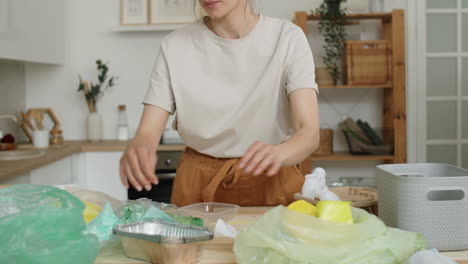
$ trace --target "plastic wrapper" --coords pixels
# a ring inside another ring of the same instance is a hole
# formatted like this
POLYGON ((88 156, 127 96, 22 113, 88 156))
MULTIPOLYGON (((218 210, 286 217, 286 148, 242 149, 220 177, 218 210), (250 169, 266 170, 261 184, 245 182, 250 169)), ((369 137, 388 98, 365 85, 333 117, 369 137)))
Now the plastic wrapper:
POLYGON ((102 208, 104 207, 106 202, 109 202, 115 212, 122 204, 122 202, 111 196, 105 193, 97 191, 87 189, 79 185, 64 185, 56 186, 69 192, 83 201, 87 201, 96 205, 102 208))
POLYGON ((119 220, 113 211, 111 205, 107 202, 104 207, 100 214, 89 223, 86 228, 86 232, 93 234, 99 239, 101 246, 107 246, 118 240, 114 238, 113 239, 112 230, 114 226, 119 224, 119 220))
POLYGON ((387 227, 379 219, 363 210, 355 208, 352 209, 354 224, 335 223, 290 210, 282 206, 278 206, 268 212, 250 227, 239 232, 234 244, 234 250, 238 263, 243 264, 365 264, 373 263, 386 264, 398 264, 407 263, 409 257, 426 246, 424 240, 420 234, 387 227))
POLYGON ((176 214, 175 211, 176 207, 174 205, 162 203, 154 202, 146 198, 142 198, 137 200, 131 201, 127 201, 120 206, 117 211, 117 214, 119 218, 119 223, 123 224, 128 223, 132 223, 140 221, 149 220, 163 220, 170 223, 177 223, 185 225, 196 226, 204 226, 204 223, 202 219, 194 217, 176 214))
POLYGON ((133 201, 127 201, 117 210, 117 214, 119 218, 119 222, 124 224, 127 223, 132 223, 145 220, 150 220, 157 219, 164 220, 168 222, 175 223, 176 221, 164 211, 154 206, 153 202, 151 200, 143 198, 144 199, 140 199, 133 201))
POLYGON ((51 186, 29 185, 17 185, 0 190, 0 263, 5 264, 13 263, 17 264, 26 263, 45 264, 53 263, 80 264, 93 263, 99 251, 99 242, 95 235, 83 233, 86 226, 82 214, 86 206, 76 197, 67 192, 51 186))

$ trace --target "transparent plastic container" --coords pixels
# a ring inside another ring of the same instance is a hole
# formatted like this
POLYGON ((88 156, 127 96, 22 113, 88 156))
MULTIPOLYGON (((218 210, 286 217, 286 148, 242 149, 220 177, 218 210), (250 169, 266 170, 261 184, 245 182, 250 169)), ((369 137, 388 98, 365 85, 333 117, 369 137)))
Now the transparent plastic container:
POLYGON ((198 203, 178 208, 176 211, 177 214, 186 215, 201 218, 206 223, 215 223, 218 219, 222 219, 223 221, 227 222, 231 220, 236 217, 239 206, 237 205, 224 203, 210 202, 206 202, 202 203, 198 203))

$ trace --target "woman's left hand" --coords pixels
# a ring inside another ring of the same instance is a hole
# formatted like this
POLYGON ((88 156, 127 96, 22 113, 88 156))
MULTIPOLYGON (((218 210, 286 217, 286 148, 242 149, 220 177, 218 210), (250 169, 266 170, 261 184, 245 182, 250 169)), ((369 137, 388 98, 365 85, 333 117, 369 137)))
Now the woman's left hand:
POLYGON ((239 163, 239 169, 243 169, 246 173, 251 173, 256 176, 261 174, 265 172, 267 176, 272 176, 276 174, 284 163, 285 159, 281 153, 278 146, 266 144, 258 141, 251 146, 250 146, 245 155, 241 159, 239 163))

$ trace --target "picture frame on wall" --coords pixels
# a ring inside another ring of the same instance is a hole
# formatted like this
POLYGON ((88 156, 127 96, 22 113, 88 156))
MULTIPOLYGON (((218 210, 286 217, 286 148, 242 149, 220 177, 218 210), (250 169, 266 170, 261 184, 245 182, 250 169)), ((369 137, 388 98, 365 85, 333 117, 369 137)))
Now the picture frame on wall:
POLYGON ((150 24, 182 24, 191 23, 196 20, 195 3, 198 1, 190 0, 150 0, 150 24))
POLYGON ((121 0, 120 6, 121 12, 121 25, 147 25, 149 22, 149 0, 121 0))

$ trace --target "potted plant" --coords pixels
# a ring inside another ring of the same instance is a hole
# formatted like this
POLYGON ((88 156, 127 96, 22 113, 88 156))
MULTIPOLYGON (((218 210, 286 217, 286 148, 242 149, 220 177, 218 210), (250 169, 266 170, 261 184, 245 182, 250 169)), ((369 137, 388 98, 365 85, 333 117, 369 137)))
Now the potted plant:
POLYGON ((344 45, 346 38, 346 33, 344 28, 345 22, 345 16, 346 8, 341 7, 341 4, 346 2, 346 0, 324 0, 315 11, 315 14, 320 15, 319 28, 318 26, 319 31, 324 37, 325 43, 324 47, 325 53, 323 57, 323 61, 330 75, 333 79, 335 84, 342 78, 339 66, 339 62, 342 56, 344 45))
POLYGON ((87 102, 89 113, 87 119, 87 124, 88 140, 95 142, 101 140, 103 132, 102 125, 102 117, 97 111, 96 107, 99 100, 104 94, 104 92, 114 86, 117 79, 117 77, 113 76, 108 76, 109 69, 106 63, 104 63, 100 60, 96 61, 98 73, 98 82, 96 83, 84 81, 79 74, 79 82, 80 80, 78 91, 79 92, 83 91, 83 93, 87 102))

